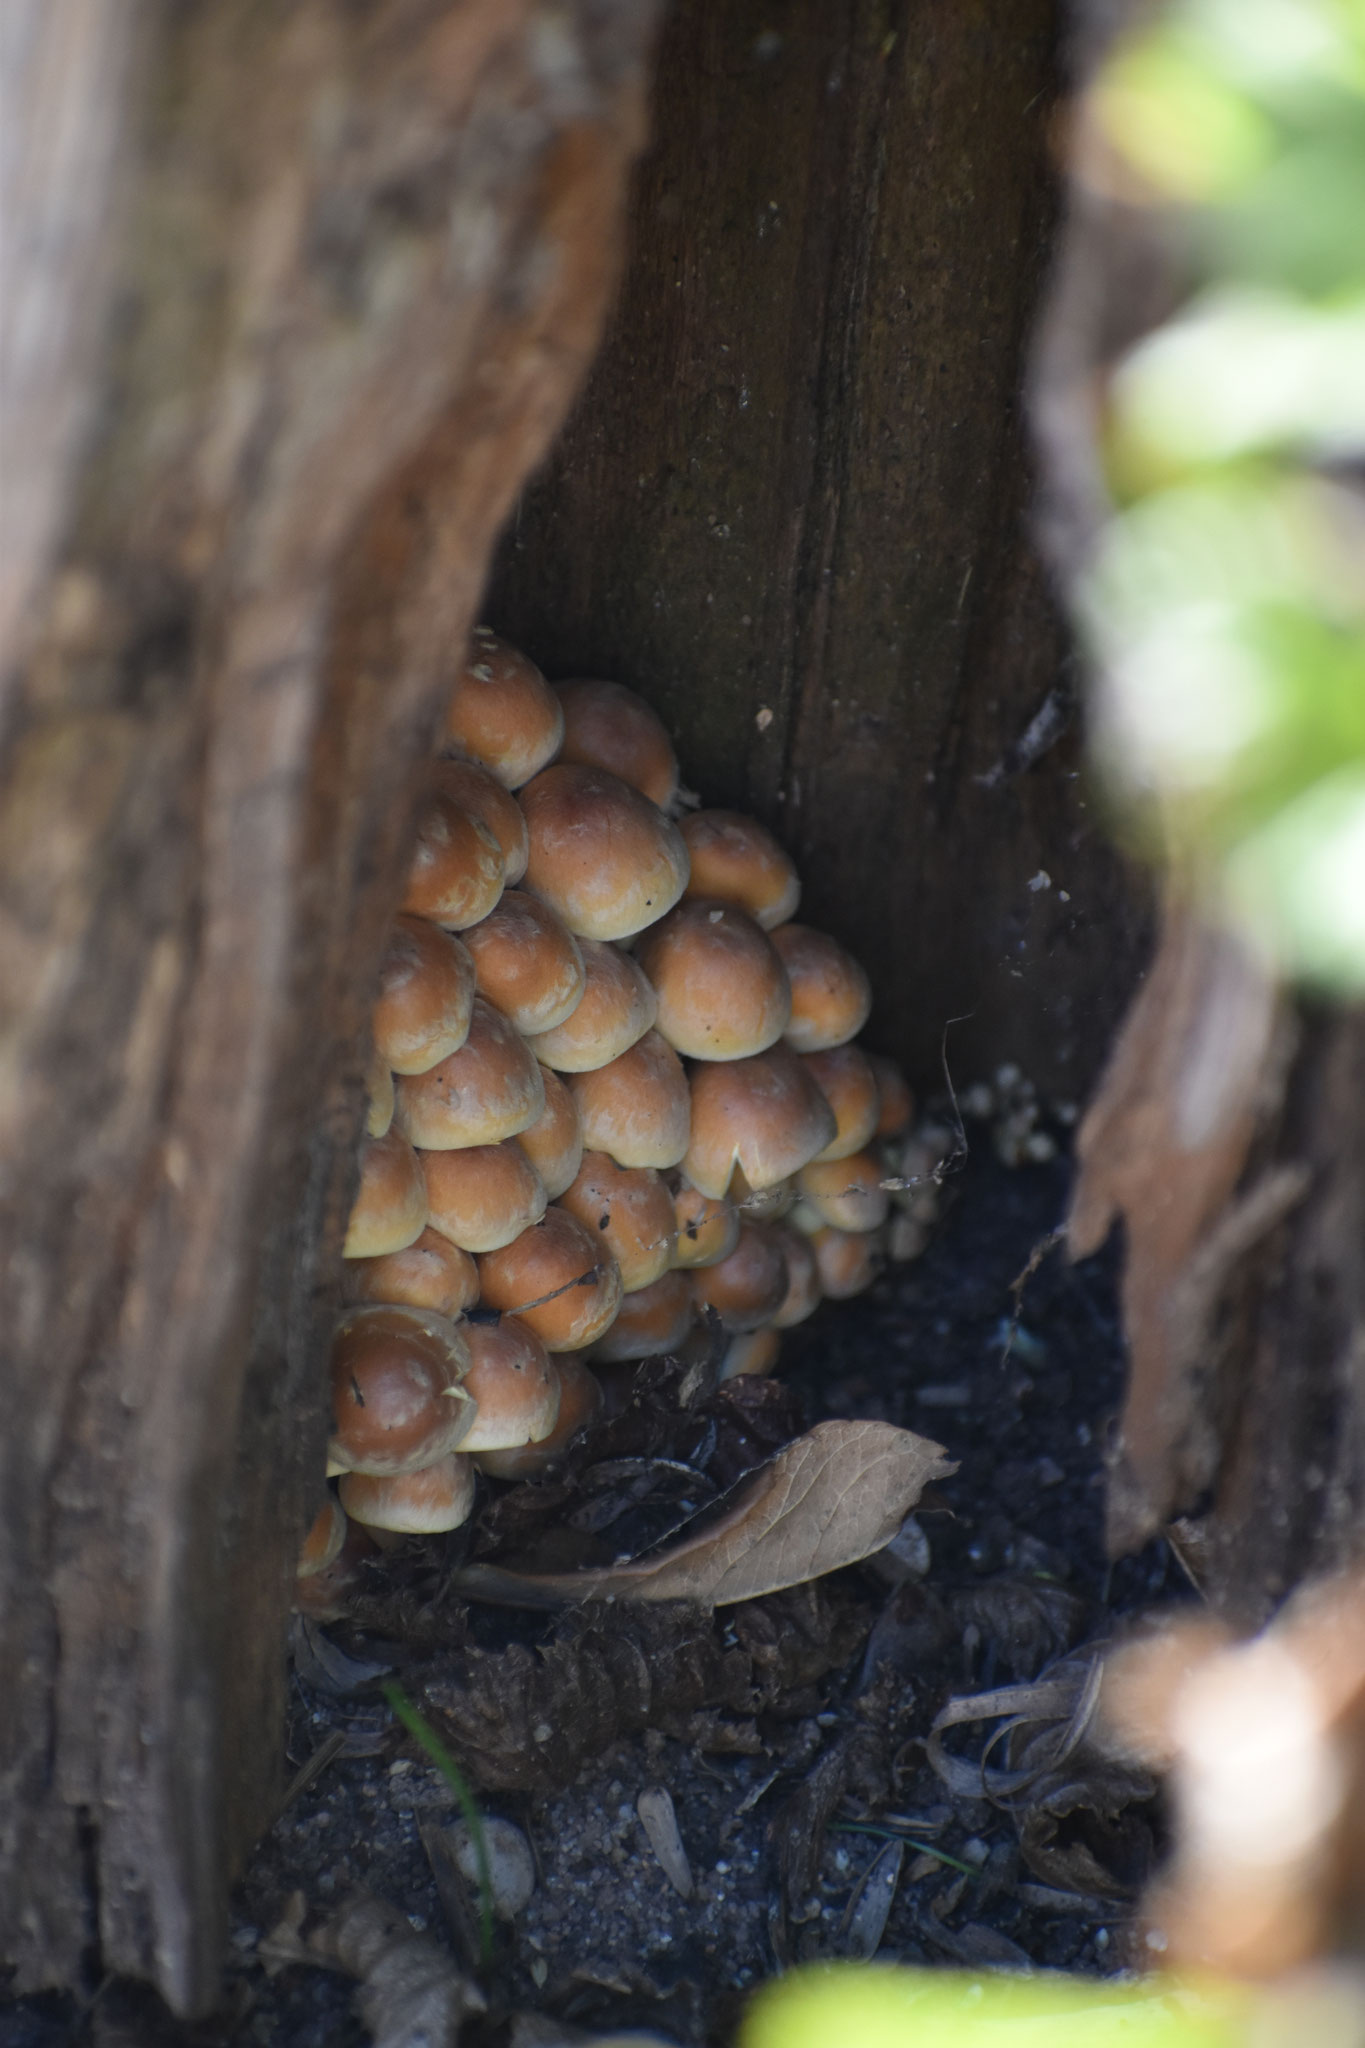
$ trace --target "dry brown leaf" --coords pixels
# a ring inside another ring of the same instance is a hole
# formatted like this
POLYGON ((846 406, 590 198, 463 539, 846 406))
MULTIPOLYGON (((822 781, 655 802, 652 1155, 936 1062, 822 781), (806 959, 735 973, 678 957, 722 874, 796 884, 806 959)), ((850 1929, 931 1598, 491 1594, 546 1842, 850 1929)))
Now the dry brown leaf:
POLYGON ((755 1474, 721 1518, 648 1561, 566 1574, 520 1574, 489 1566, 471 1565, 455 1577, 456 1590, 470 1597, 536 1606, 583 1600, 686 1601, 709 1608, 744 1601, 805 1582, 868 1556, 889 1542, 928 1484, 957 1470, 938 1445, 911 1432, 875 1421, 824 1422, 786 1447, 755 1474))

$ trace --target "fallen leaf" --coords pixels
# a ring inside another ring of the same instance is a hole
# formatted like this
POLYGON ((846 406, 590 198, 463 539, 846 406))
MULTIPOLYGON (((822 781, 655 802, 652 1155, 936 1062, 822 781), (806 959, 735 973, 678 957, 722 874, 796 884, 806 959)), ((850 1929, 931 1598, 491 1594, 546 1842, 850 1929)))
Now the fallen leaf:
POLYGON ((454 1586, 464 1596, 526 1606, 549 1606, 586 1600, 685 1601, 708 1607, 728 1605, 787 1588, 859 1561, 890 1542, 928 1483, 957 1470, 939 1445, 905 1430, 874 1421, 830 1421, 793 1441, 743 1484, 729 1507, 702 1529, 650 1560, 564 1574, 521 1574, 485 1565, 471 1565, 455 1575, 454 1586))

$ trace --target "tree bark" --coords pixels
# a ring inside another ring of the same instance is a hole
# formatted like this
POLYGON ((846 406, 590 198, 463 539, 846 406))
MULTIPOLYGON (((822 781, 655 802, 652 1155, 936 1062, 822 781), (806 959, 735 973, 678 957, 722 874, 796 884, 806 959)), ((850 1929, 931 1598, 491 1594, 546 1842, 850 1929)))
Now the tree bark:
POLYGON ((21 444, 35 520, 8 596, 0 749, 0 1211, 7 1425, 0 1446, 0 1661, 0 1950, 22 1988, 73 1980, 92 1946, 103 1968, 150 1977, 182 2013, 213 2001, 230 1873, 270 1812, 282 1700, 284 1626, 298 1541, 321 1491, 326 1336, 356 1164, 367 1009, 446 681, 463 644, 498 525, 559 420, 596 339, 616 267, 625 172, 639 142, 652 7, 637 0, 302 0, 298 6, 54 3, 15 10, 33 94, 20 82, 21 235, 33 242, 34 305, 54 351, 5 402, 39 407, 21 444), (90 130, 64 154, 42 128, 55 118, 90 130))

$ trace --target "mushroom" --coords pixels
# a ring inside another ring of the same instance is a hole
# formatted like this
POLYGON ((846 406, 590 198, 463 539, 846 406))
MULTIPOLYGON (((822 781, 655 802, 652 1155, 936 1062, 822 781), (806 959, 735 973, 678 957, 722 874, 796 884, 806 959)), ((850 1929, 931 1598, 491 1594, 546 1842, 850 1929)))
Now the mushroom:
POLYGON ((698 1060, 732 1060, 763 1052, 783 1035, 791 1017, 791 993, 784 965, 768 938, 747 912, 708 898, 689 897, 642 934, 634 955, 656 991, 657 1003, 656 1027, 678 1053, 698 1060))
POLYGON ((832 1141, 837 1127, 834 1113, 795 1054, 782 1043, 763 1053, 735 1062, 700 1062, 691 1075, 692 1110, 690 1143, 682 1164, 688 1181, 714 1199, 727 1194, 735 1164, 742 1166, 749 1188, 759 1191, 789 1177, 832 1141))
POLYGON ((871 1008, 871 990, 867 975, 858 962, 833 938, 806 926, 787 924, 772 932, 772 942, 786 966, 791 986, 792 1013, 784 1036, 798 1052, 810 1053, 838 1046, 855 1037, 864 1026, 871 1008))
POLYGON ((680 1175, 674 1193, 676 1244, 673 1261, 675 1268, 686 1269, 709 1266, 727 1257, 735 1248, 738 1241, 741 1219, 733 1203, 724 1197, 713 1198, 703 1194, 680 1175))
POLYGON ((364 1528, 346 1518, 342 1510, 344 1537, 340 1551, 333 1561, 316 1572, 296 1578, 293 1595, 294 1609, 318 1621, 337 1619, 345 1614, 350 1596, 358 1589, 363 1565, 377 1555, 376 1545, 364 1528))
POLYGON ((675 1350, 684 1342, 696 1314, 692 1288, 686 1272, 672 1269, 644 1288, 627 1294, 612 1326, 591 1350, 594 1364, 632 1361, 675 1350))
POLYGON ((894 1138, 906 1133, 913 1121, 915 1106, 914 1096, 904 1075, 897 1063, 885 1056, 869 1052, 866 1056, 873 1070, 879 1093, 878 1121, 874 1135, 880 1139, 894 1138))
POLYGON ((497 839, 484 825, 440 793, 432 795, 422 817, 400 909, 458 931, 488 916, 503 891, 504 867, 497 839))
POLYGON ((729 1197, 742 1220, 757 1221, 778 1221, 790 1213, 799 1198, 795 1177, 788 1177, 762 1189, 751 1188, 741 1166, 736 1166, 731 1178, 729 1197))
POLYGON ((473 1425, 461 1444, 463 1452, 470 1453, 508 1449, 545 1440, 555 1429, 560 1407, 561 1380, 541 1341, 527 1325, 510 1314, 494 1322, 474 1322, 467 1331, 470 1365, 464 1384, 477 1407, 473 1425))
POLYGON ((768 1376, 776 1366, 781 1346, 781 1335, 771 1323, 754 1330, 737 1333, 731 1337, 720 1362, 717 1379, 721 1383, 740 1376, 768 1376))
POLYGON ((563 1208, 551 1204, 541 1221, 521 1234, 512 1244, 479 1258, 482 1299, 486 1307, 513 1314, 530 1327, 551 1352, 585 1347, 605 1332, 615 1317, 622 1298, 621 1276, 615 1260, 601 1243, 597 1232, 589 1232, 563 1208))
POLYGON ((796 1176, 802 1200, 816 1211, 823 1225, 848 1232, 865 1232, 877 1229, 885 1220, 889 1209, 889 1195, 883 1184, 883 1169, 876 1155, 866 1151, 846 1157, 809 1164, 796 1176))
POLYGON ((347 1262, 346 1288, 351 1300, 394 1304, 432 1310, 453 1320, 478 1300, 478 1272, 472 1256, 429 1225, 409 1247, 381 1256, 347 1262))
POLYGON ((561 1198, 560 1206, 599 1239, 619 1265, 623 1292, 627 1295, 648 1287, 670 1268, 676 1240, 672 1194, 654 1169, 622 1169, 604 1152, 587 1151, 573 1185, 561 1198))
POLYGON ((385 1136, 391 1126, 395 1103, 393 1076, 387 1062, 376 1052, 371 1058, 366 1075, 366 1092, 367 1102, 365 1128, 368 1136, 376 1138, 385 1136))
POLYGON ((472 1512, 477 1487, 473 1461, 463 1453, 451 1453, 416 1471, 386 1475, 349 1472, 339 1482, 340 1501, 351 1520, 369 1528, 419 1535, 442 1533, 462 1525, 472 1512))
POLYGON ((430 1225, 464 1251, 473 1254, 491 1252, 505 1246, 544 1214, 547 1199, 545 1187, 529 1158, 515 1140, 497 1144, 418 1153, 426 1182, 430 1225))
POLYGON ((837 1125, 836 1137, 816 1158, 821 1161, 842 1159, 863 1150, 875 1135, 880 1111, 881 1097, 876 1074, 867 1055, 855 1045, 848 1044, 803 1055, 803 1063, 834 1111, 837 1125))
POLYGON ((472 760, 445 759, 437 763, 434 773, 434 786, 439 793, 478 821, 496 840, 503 862, 505 887, 514 886, 525 874, 528 855, 528 838, 525 817, 515 797, 487 768, 472 760))
POLYGON ((311 1577, 334 1563, 341 1552, 346 1536, 347 1518, 335 1495, 329 1491, 305 1537, 296 1567, 296 1575, 301 1578, 311 1577))
POLYGON ((468 1345, 453 1322, 432 1312, 392 1305, 369 1305, 351 1309, 338 1324, 331 1351, 333 1433, 327 1449, 332 1468, 385 1474, 417 1470, 455 1449, 473 1423, 473 1407, 460 1384, 468 1365, 468 1345))
POLYGON ((691 1276, 694 1300, 699 1308, 714 1307, 727 1331, 750 1331, 769 1321, 782 1305, 788 1292, 788 1277, 783 1243, 773 1225, 742 1223, 736 1248, 726 1259, 707 1267, 694 1270, 691 1276))
POLYGON ((557 684, 555 688, 565 719, 560 757, 563 762, 606 769, 642 793, 663 811, 670 811, 678 795, 678 761, 666 727, 648 703, 634 691, 616 682, 576 679, 557 684))
POLYGON ((523 654, 482 626, 472 633, 468 660, 455 679, 445 725, 446 747, 484 766, 509 790, 518 789, 556 757, 563 735, 563 715, 558 701, 537 667, 523 654))
POLYGON ((586 988, 586 974, 580 945, 549 905, 524 891, 508 889, 486 919, 466 930, 462 940, 470 955, 478 991, 507 1017, 524 1036, 547 1032, 564 1023, 578 1006, 586 988))
POLYGON ((581 1165, 584 1145, 578 1110, 571 1090, 550 1067, 542 1067, 545 1106, 539 1118, 518 1135, 515 1142, 523 1150, 540 1177, 549 1201, 557 1200, 574 1181, 581 1165))
POLYGON ((481 1470, 495 1478, 512 1481, 537 1477, 561 1458, 579 1434, 595 1420, 603 1404, 602 1387, 592 1372, 576 1356, 554 1356, 551 1362, 559 1378, 560 1396, 559 1414, 554 1430, 544 1440, 517 1448, 479 1453, 476 1460, 481 1470))
POLYGON ((796 1326, 811 1315, 822 1299, 822 1291, 817 1260, 808 1237, 800 1231, 784 1225, 777 1225, 776 1229, 786 1260, 788 1285, 784 1299, 770 1319, 773 1329, 782 1330, 796 1326))
POLYGON ((864 1292, 876 1278, 882 1264, 883 1232, 851 1233, 834 1228, 824 1228, 811 1235, 808 1240, 815 1256, 822 1291, 827 1298, 837 1300, 850 1298, 864 1292))
POLYGON ((360 1183, 350 1215, 343 1250, 346 1258, 367 1258, 401 1250, 418 1239, 427 1222, 427 1197, 421 1167, 411 1144, 398 1129, 391 1129, 379 1138, 366 1138, 361 1156, 360 1183))
POLYGON ((553 1029, 530 1035, 527 1042, 542 1064, 563 1072, 585 1072, 606 1065, 631 1047, 653 1026, 656 1007, 654 990, 636 961, 613 944, 587 939, 579 942, 587 981, 581 999, 568 1017, 553 1029))
POLYGON ((758 822, 739 813, 718 809, 697 811, 679 822, 692 868, 687 893, 731 904, 746 912, 767 932, 791 919, 800 900, 800 882, 795 866, 771 834, 758 822))
POLYGON ((674 1050, 652 1029, 622 1054, 600 1068, 573 1074, 568 1084, 578 1111, 585 1146, 609 1154, 620 1166, 665 1169, 677 1166, 685 1154, 690 1136, 691 1098, 686 1074, 674 1050))
POLYGON ((423 1074, 398 1077, 395 1126, 415 1144, 432 1151, 498 1143, 530 1127, 545 1108, 542 1071, 526 1042, 504 1016, 482 998, 475 997, 467 1042, 457 1051, 423 1074))
POLYGON ((462 942, 423 917, 399 915, 390 933, 380 971, 380 987, 372 1018, 376 1049, 392 1072, 409 1075, 424 1072, 460 1048, 468 1035, 475 992, 475 965, 462 942))
POLYGON ((551 905, 575 935, 604 941, 628 937, 656 921, 680 899, 688 879, 687 851, 677 827, 646 797, 606 770, 561 763, 543 771, 520 793, 531 840, 526 885, 551 905))

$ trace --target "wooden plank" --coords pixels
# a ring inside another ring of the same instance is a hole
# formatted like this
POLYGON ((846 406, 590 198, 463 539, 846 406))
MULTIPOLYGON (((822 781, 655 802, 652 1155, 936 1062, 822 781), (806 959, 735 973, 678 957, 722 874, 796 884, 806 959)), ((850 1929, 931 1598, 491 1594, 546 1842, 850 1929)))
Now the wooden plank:
POLYGON ((809 920, 843 933, 872 969, 878 1000, 870 1036, 935 1084, 947 1019, 958 1077, 1012 1057, 1052 1090, 1076 1097, 1089 1084, 1134 971, 1144 923, 1131 882, 1103 839, 1079 773, 1069 665, 1025 526, 1031 484, 1019 398, 1025 350, 1057 207, 1047 148, 1056 99, 1054 0, 793 0, 783 9, 682 0, 666 29, 656 92, 656 138, 636 183, 628 275, 608 340, 563 439, 518 508, 485 610, 556 675, 604 673, 641 689, 679 737, 685 778, 711 802, 751 806, 780 832, 802 867, 809 920))

